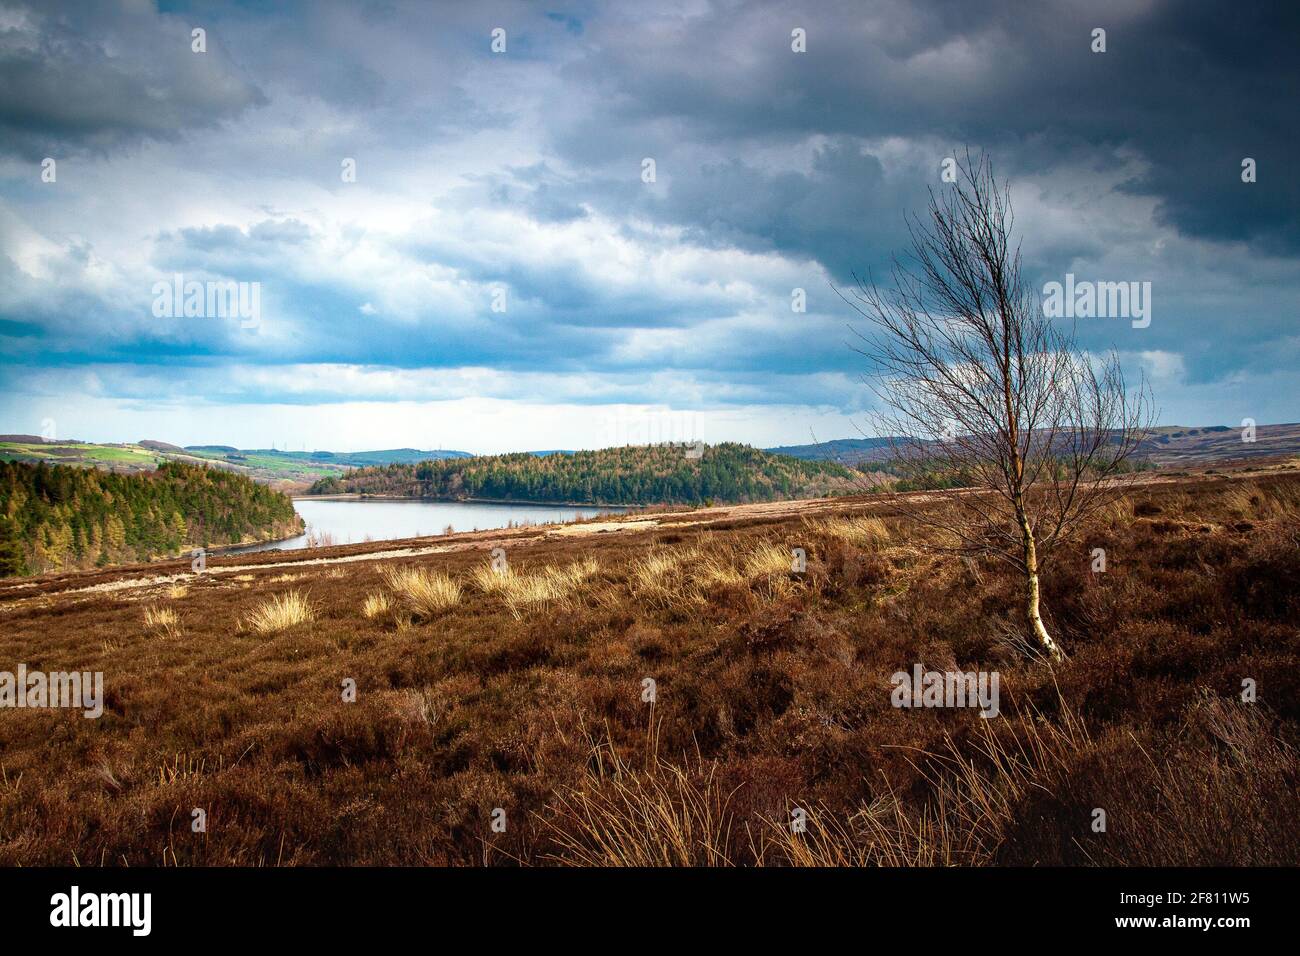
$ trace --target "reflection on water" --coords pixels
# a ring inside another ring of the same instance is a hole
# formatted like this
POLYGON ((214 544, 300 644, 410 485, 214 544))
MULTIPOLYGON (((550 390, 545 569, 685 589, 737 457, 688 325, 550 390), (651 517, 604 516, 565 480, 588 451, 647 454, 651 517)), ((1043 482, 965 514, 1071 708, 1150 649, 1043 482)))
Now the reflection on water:
POLYGON ((299 549, 307 547, 313 539, 322 544, 343 544, 443 534, 449 526, 455 532, 494 529, 515 525, 563 522, 606 514, 621 514, 627 509, 615 507, 580 507, 533 504, 499 504, 410 500, 319 500, 299 499, 294 506, 307 524, 307 533, 287 540, 232 549, 224 553, 245 553, 274 549, 299 549))

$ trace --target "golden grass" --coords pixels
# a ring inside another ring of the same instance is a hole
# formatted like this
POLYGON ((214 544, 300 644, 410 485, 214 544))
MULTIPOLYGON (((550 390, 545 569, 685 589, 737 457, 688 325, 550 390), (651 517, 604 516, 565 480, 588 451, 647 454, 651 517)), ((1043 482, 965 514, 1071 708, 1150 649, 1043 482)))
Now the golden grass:
POLYGON ((759 594, 769 600, 773 600, 790 595, 797 588, 790 576, 793 571, 794 556, 790 548, 768 542, 756 546, 745 555, 743 561, 743 574, 752 587, 756 587, 759 594))
MULTIPOLYGON (((631 565, 630 580, 631 590, 640 603, 651 608, 671 608, 699 602, 703 597, 686 567, 689 562, 697 562, 701 555, 700 549, 692 548, 679 551, 654 551, 631 565)), ((710 564, 706 570, 721 570, 720 566, 710 564)))
POLYGON ((273 596, 251 612, 246 619, 247 627, 260 634, 272 634, 296 625, 309 622, 314 619, 314 610, 307 598, 296 590, 280 595, 273 596))
POLYGON ((477 568, 471 573, 471 577, 476 587, 484 594, 503 594, 509 591, 515 578, 513 569, 505 567, 498 570, 489 564, 477 568))
POLYGON ((145 629, 156 637, 175 637, 179 632, 179 619, 175 611, 171 608, 151 606, 145 608, 144 617, 145 629))
MULTIPOLYGON (((158 786, 165 786, 177 783, 189 782, 197 779, 203 774, 206 763, 205 758, 186 754, 175 754, 170 762, 165 761, 160 764, 158 772, 158 786)), ((107 774, 112 778, 111 768, 107 774)))
POLYGON ((599 572, 599 565, 594 559, 586 559, 564 566, 551 566, 534 573, 516 571, 512 568, 494 569, 490 564, 474 569, 471 576, 477 588, 485 594, 498 595, 505 601, 513 616, 520 619, 525 611, 554 603, 565 602, 599 572))
POLYGON ((1243 517, 1265 518, 1270 517, 1279 510, 1272 498, 1253 483, 1244 483, 1235 484, 1222 495, 1222 504, 1233 514, 1243 517))
POLYGON ((546 569, 545 573, 557 587, 562 588, 569 592, 576 591, 599 573, 599 565, 594 559, 588 558, 563 566, 555 566, 546 569))
POLYGON ((634 596, 646 607, 666 609, 705 603, 709 588, 757 584, 761 592, 770 597, 791 592, 792 584, 788 576, 793 570, 793 554, 790 548, 771 542, 763 542, 738 555, 733 548, 712 541, 702 546, 676 551, 655 551, 632 565, 629 583, 634 596))
POLYGON ((633 564, 632 575, 634 586, 641 588, 652 588, 660 585, 664 578, 676 575, 680 565, 688 556, 687 552, 658 551, 651 553, 633 564))
POLYGON ((188 593, 188 589, 185 585, 177 584, 172 584, 168 590, 168 597, 173 600, 183 599, 188 593))
POLYGON ((881 519, 866 515, 858 515, 848 518, 832 519, 821 522, 817 528, 821 533, 842 539, 858 547, 870 550, 879 549, 889 542, 891 534, 881 519))
POLYGON ((765 543, 757 546, 745 556, 743 565, 745 578, 775 575, 786 575, 793 571, 793 554, 791 550, 771 543, 765 543))
POLYGON ((382 574, 387 584, 417 616, 429 618, 445 612, 457 604, 462 596, 462 587, 443 572, 414 567, 384 568, 382 574))
POLYGON ((385 592, 377 592, 367 595, 362 606, 362 615, 369 619, 383 616, 390 612, 391 606, 389 595, 385 592))
POLYGON ((806 831, 796 833, 787 821, 768 820, 755 854, 760 860, 794 866, 884 866, 888 867, 994 865, 998 851, 1018 822, 1018 813, 1032 793, 1051 794, 1092 743, 1085 725, 1062 697, 1055 724, 1033 711, 1025 721, 982 721, 978 735, 961 747, 947 734, 939 751, 918 751, 910 762, 928 784, 929 798, 920 806, 908 810, 891 789, 855 813, 839 816, 820 806, 808 811, 806 831))

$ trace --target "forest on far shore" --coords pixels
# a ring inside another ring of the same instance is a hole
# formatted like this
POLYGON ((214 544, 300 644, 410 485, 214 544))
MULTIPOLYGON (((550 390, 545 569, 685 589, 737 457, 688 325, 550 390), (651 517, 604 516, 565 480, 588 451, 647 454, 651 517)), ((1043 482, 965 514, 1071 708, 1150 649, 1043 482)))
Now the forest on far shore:
POLYGON ((90 567, 176 556, 186 549, 286 537, 301 531, 301 522, 289 497, 245 476, 205 466, 168 463, 149 473, 127 474, 72 466, 0 462, 0 577, 90 567))
POLYGON ((860 477, 838 464, 776 455, 735 442, 710 446, 667 443, 540 455, 517 453, 360 468, 337 478, 325 478, 313 484, 309 493, 319 495, 349 493, 446 499, 479 499, 602 504, 611 505, 747 503, 860 491, 860 477))

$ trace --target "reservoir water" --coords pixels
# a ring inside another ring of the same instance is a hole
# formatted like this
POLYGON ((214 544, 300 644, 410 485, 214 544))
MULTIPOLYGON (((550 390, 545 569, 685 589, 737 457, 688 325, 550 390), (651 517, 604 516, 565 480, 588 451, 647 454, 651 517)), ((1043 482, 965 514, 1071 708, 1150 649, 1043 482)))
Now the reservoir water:
POLYGON ((275 549, 296 550, 316 544, 346 544, 444 534, 448 527, 457 532, 494 529, 514 526, 565 522, 607 514, 622 514, 626 508, 589 506, 580 507, 525 503, 491 503, 372 499, 356 500, 297 499, 293 504, 307 526, 306 533, 290 539, 223 550, 223 553, 245 553, 275 549))

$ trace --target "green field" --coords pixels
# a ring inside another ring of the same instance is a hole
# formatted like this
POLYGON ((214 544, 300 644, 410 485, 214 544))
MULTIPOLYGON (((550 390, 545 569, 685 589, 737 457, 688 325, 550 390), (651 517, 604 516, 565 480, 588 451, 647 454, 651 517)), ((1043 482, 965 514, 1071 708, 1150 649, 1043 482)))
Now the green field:
POLYGON ((39 442, 0 442, 0 460, 7 461, 30 462, 44 461, 63 464, 105 467, 151 469, 164 459, 156 452, 137 445, 98 445, 86 443, 39 442))

